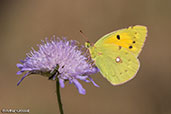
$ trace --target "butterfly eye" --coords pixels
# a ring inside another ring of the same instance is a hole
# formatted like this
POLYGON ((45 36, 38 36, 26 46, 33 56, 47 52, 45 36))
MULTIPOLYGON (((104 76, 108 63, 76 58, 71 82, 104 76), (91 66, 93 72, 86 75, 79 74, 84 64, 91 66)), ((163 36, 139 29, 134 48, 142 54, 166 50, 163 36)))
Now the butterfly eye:
POLYGON ((85 43, 85 47, 87 48, 91 47, 91 45, 89 41, 88 41, 86 42, 85 43))
POLYGON ((120 35, 118 35, 116 36, 119 41, 120 39, 120 35))
POLYGON ((134 40, 132 43, 136 43, 134 40))

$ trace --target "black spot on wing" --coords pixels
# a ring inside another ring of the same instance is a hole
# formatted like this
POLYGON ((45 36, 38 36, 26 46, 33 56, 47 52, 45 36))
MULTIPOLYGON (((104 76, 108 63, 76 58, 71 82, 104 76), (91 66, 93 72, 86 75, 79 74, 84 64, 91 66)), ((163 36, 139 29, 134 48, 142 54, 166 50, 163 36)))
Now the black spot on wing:
POLYGON ((132 49, 133 47, 134 46, 129 46, 129 49, 132 49))
POLYGON ((117 35, 116 37, 119 41, 120 39, 120 35, 117 35))

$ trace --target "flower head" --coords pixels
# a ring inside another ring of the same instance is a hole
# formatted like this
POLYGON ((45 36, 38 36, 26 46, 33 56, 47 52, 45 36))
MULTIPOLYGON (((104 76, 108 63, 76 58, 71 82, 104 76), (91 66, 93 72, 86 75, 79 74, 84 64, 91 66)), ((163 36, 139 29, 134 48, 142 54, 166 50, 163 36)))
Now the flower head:
POLYGON ((40 74, 49 77, 49 79, 55 80, 59 80, 61 88, 62 87, 63 88, 65 84, 64 83, 65 81, 69 81, 69 83, 74 83, 74 84, 77 88, 80 94, 85 94, 86 92, 85 90, 79 82, 78 79, 87 82, 91 82, 96 86, 98 87, 89 75, 93 74, 99 71, 97 67, 93 66, 88 57, 87 54, 83 54, 83 51, 84 47, 80 48, 77 42, 73 40, 67 41, 65 37, 61 39, 59 38, 55 39, 55 38, 50 40, 46 39, 46 42, 42 41, 42 44, 38 45, 39 50, 38 51, 34 51, 33 47, 31 52, 26 55, 28 56, 24 59, 26 60, 21 60, 21 64, 19 63, 18 62, 17 67, 21 70, 17 72, 18 75, 23 74, 21 73, 26 72, 25 74, 17 84, 18 85, 20 84, 23 79, 27 76, 31 74, 40 74))

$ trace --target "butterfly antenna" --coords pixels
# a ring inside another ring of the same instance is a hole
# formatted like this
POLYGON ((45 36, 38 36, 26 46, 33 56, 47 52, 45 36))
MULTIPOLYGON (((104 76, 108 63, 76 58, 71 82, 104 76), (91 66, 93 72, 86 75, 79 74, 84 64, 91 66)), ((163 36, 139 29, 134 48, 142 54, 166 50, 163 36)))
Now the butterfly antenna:
POLYGON ((88 42, 89 42, 88 38, 86 36, 81 29, 80 32, 83 38, 88 42))

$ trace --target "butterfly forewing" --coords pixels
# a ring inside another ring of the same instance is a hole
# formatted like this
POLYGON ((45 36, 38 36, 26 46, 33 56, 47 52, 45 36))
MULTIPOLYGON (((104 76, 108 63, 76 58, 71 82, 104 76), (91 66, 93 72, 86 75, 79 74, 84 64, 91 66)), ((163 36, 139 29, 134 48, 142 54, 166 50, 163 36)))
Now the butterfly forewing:
POLYGON ((99 47, 104 44, 114 44, 118 46, 120 46, 124 48, 129 49, 127 50, 135 54, 135 56, 138 56, 144 44, 147 33, 147 28, 144 26, 137 25, 132 27, 131 27, 115 31, 108 34, 104 36, 99 40, 96 42, 95 46, 99 47))

